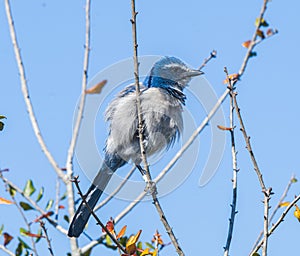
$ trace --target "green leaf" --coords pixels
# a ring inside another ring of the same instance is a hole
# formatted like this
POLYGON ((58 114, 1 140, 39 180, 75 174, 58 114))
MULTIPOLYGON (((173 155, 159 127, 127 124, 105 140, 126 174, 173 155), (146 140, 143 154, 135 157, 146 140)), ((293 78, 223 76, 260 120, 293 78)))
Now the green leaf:
POLYGON ((13 198, 16 194, 16 189, 9 185, 9 193, 13 198))
POLYGON ((21 242, 19 242, 17 247, 15 253, 16 256, 21 256, 23 251, 23 247, 21 242))
POLYGON ((145 245, 151 249, 153 249, 154 251, 155 248, 151 243, 145 242, 145 245))
POLYGON ((66 215, 65 214, 63 218, 68 224, 70 222, 69 217, 66 215))
POLYGON ((252 256, 260 256, 260 254, 259 254, 255 252, 255 253, 252 254, 252 256))
POLYGON ((140 249, 142 249, 142 242, 140 240, 137 244, 137 248, 140 249))
POLYGON ((32 180, 28 180, 25 186, 23 191, 26 197, 27 196, 31 196, 36 190, 33 184, 32 180))
POLYGON ((292 183, 296 183, 298 180, 295 178, 294 177, 291 181, 292 183))
POLYGON ((0 115, 0 119, 6 119, 6 117, 2 115, 0 115))
POLYGON ((52 206, 54 202, 54 200, 52 199, 50 199, 47 204, 45 210, 48 211, 52 206))
POLYGON ((249 57, 253 57, 257 56, 257 53, 255 52, 251 52, 249 57))
POLYGON ((111 246, 112 245, 112 241, 109 235, 106 235, 105 242, 106 240, 106 245, 111 246))
POLYGON ((43 233, 42 235, 42 229, 38 229, 37 235, 38 235, 40 236, 36 238, 35 243, 38 243, 42 237, 43 233))
POLYGON ((66 191, 59 200, 61 201, 65 199, 67 196, 67 191, 66 191))
POLYGON ((27 236, 28 232, 26 229, 22 228, 20 228, 20 234, 24 236, 27 236))
POLYGON ((44 189, 42 186, 39 191, 39 193, 37 197, 36 202, 39 202, 43 196, 44 190, 44 189))
POLYGON ((26 249, 28 249, 32 250, 30 246, 25 243, 22 239, 18 237, 19 242, 21 243, 23 248, 26 249))
POLYGON ((33 210, 34 208, 32 206, 25 202, 21 202, 19 203, 23 210, 25 211, 29 210, 33 210))
POLYGON ((4 228, 4 224, 2 224, 0 228, 0 237, 2 235, 4 228))

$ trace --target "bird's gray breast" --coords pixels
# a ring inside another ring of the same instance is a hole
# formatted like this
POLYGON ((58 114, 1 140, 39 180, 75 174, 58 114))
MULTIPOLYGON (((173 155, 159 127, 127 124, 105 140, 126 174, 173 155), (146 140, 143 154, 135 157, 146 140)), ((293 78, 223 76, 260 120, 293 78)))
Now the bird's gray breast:
MULTIPOLYGON (((169 147, 176 139, 183 130, 182 111, 182 106, 179 100, 175 98, 171 95, 165 92, 165 90, 160 88, 147 88, 149 89, 144 89, 140 97, 141 101, 141 107, 143 119, 143 134, 146 153, 149 156, 159 152, 169 147)), ((135 92, 131 92, 122 97, 118 97, 111 102, 106 111, 106 119, 110 122, 109 135, 106 144, 106 151, 109 153, 118 153, 123 159, 127 161, 131 160, 137 164, 141 162, 138 131, 138 121, 136 103, 136 96, 135 92)))

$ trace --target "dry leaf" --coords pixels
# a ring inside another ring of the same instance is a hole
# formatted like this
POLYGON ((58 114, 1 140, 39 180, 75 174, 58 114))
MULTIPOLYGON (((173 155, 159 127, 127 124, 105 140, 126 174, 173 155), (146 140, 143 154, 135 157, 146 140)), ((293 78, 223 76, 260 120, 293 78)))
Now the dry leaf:
POLYGON ((283 202, 278 205, 281 207, 286 207, 290 205, 290 202, 283 202))
POLYGON ((128 240, 126 244, 126 250, 130 255, 136 252, 136 242, 137 242, 142 231, 143 230, 139 230, 137 234, 135 236, 131 236, 128 240))
POLYGON ((219 125, 216 126, 221 130, 226 131, 231 131, 234 129, 231 127, 227 127, 219 125))
POLYGON ((85 91, 86 94, 97 94, 101 93, 102 90, 105 85, 106 85, 107 81, 108 80, 103 80, 94 86, 86 90, 85 91))
MULTIPOLYGON (((236 73, 234 74, 232 74, 228 75, 228 78, 233 82, 234 82, 238 79, 239 75, 236 73)), ((227 79, 223 80, 224 85, 225 84, 229 83, 228 79, 226 78, 227 79)))
POLYGON ((8 245, 13 238, 14 237, 9 234, 5 232, 4 234, 3 232, 4 240, 3 246, 4 244, 4 246, 8 245))
POLYGON ((123 237, 124 233, 125 234, 127 226, 126 225, 124 226, 123 227, 116 237, 116 239, 120 239, 118 238, 123 237))
POLYGON ((9 204, 7 205, 11 204, 13 204, 15 203, 7 199, 0 197, 0 204, 9 204))
POLYGON ((250 44, 251 44, 251 40, 249 40, 242 43, 242 45, 243 47, 248 48, 249 48, 250 44))
POLYGON ((263 39, 265 38, 264 32, 261 30, 257 30, 256 34, 263 39))

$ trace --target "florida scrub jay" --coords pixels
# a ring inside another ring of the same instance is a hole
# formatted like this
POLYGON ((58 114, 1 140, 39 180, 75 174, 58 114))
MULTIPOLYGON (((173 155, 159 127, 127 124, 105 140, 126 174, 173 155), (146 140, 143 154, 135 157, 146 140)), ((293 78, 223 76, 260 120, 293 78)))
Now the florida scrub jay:
MULTIPOLYGON (((177 58, 173 57, 164 57, 153 65, 150 73, 140 87, 141 95, 140 93, 141 108, 143 120, 143 134, 145 151, 147 156, 152 155, 170 147, 178 137, 183 129, 182 108, 185 103, 186 97, 182 90, 188 85, 192 77, 203 74, 203 72, 189 68, 187 65, 177 58)), ((85 196, 90 208, 93 209, 115 171, 129 161, 131 161, 140 168, 141 156, 138 134, 138 123, 136 101, 136 93, 134 85, 129 85, 122 91, 112 101, 107 108, 105 115, 106 119, 109 123, 109 133, 104 151, 105 155, 103 163, 91 186, 85 196)), ((68 234, 71 237, 79 237, 88 221, 91 214, 86 205, 82 202, 76 212, 69 227, 68 234)))

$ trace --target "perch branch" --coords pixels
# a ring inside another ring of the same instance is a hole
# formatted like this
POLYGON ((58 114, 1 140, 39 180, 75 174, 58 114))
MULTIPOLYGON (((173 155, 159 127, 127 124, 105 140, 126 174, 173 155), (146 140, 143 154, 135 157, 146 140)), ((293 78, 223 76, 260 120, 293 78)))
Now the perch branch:
POLYGON ((27 109, 28 114, 30 119, 33 130, 38 142, 40 145, 43 152, 54 169, 59 177, 66 183, 66 179, 63 172, 59 167, 57 163, 48 149, 44 140, 41 133, 37 120, 34 113, 33 106, 30 99, 25 70, 18 43, 13 19, 9 0, 5 0, 5 7, 9 28, 12 43, 19 72, 22 92, 27 109))
POLYGON ((40 221, 40 225, 45 235, 46 240, 48 245, 48 249, 51 256, 54 256, 53 250, 51 244, 51 242, 48 235, 47 230, 45 226, 45 223, 44 222, 40 220, 39 223, 40 221))
POLYGON ((233 92, 233 85, 232 81, 229 77, 228 72, 226 67, 224 68, 229 86, 230 92, 230 118, 229 116, 230 122, 230 128, 231 144, 232 166, 233 170, 232 187, 233 185, 232 194, 231 213, 229 221, 229 225, 227 239, 226 244, 224 250, 224 256, 228 256, 233 233, 233 232, 235 217, 237 213, 236 209, 237 205, 237 174, 238 170, 237 165, 237 154, 235 144, 235 139, 234 128, 235 130, 234 121, 234 106, 232 94, 233 92))

